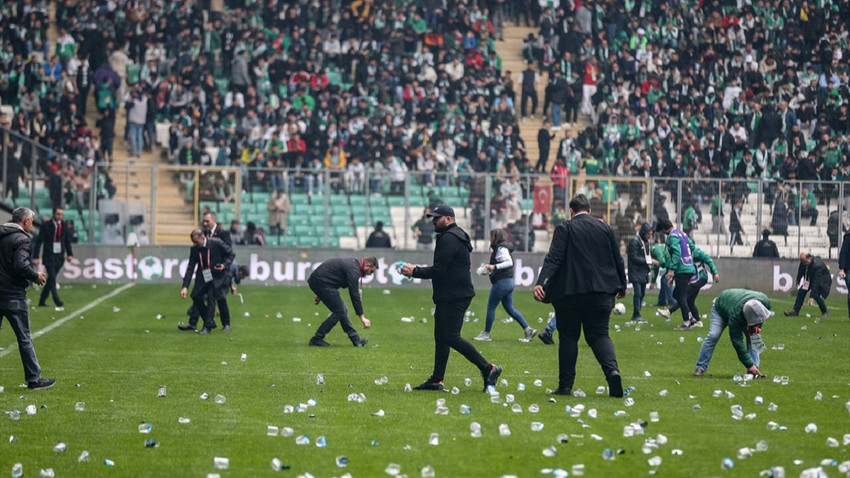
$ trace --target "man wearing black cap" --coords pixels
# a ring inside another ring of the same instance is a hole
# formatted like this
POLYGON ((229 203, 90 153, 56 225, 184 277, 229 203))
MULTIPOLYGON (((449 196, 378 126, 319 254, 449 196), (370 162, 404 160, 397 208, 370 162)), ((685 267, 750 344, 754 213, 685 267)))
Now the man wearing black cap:
POLYGON ((552 394, 571 395, 576 373, 576 364, 578 353, 578 342, 583 327, 586 342, 590 346, 606 377, 611 398, 624 396, 615 350, 609 335, 609 319, 615 298, 624 298, 626 289, 626 274, 618 242, 612 228, 590 215, 590 203, 582 193, 572 199, 569 204, 571 219, 558 226, 533 291, 536 300, 550 302, 554 305, 558 329, 561 336, 559 347, 559 384, 552 394))
POLYGON ((484 381, 484 391, 495 386, 503 369, 486 360, 471 343, 462 338, 460 334, 465 313, 475 294, 471 279, 471 267, 470 254, 472 250, 471 239, 467 233, 456 225, 454 210, 446 204, 438 204, 427 216, 433 223, 437 236, 432 266, 416 266, 405 262, 399 271, 403 276, 432 280, 433 292, 432 299, 435 304, 434 321, 435 357, 433 373, 426 381, 416 387, 417 390, 444 390, 443 382, 450 349, 454 349, 479 368, 484 381))
POLYGON ((763 238, 754 246, 753 257, 760 258, 779 258, 778 247, 777 249, 776 243, 769 239, 770 233, 769 229, 763 229, 763 238))

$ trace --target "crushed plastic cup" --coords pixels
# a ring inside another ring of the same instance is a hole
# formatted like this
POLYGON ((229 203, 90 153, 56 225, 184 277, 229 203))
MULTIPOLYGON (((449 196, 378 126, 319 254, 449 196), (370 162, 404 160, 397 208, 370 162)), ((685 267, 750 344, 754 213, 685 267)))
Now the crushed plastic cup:
POLYGON ((528 408, 528 412, 533 413, 538 413, 539 411, 539 405, 535 404, 530 404, 528 408))
POLYGON ((435 410, 435 414, 440 415, 448 415, 449 411, 448 407, 442 406, 437 406, 435 410))
POLYGON ((470 433, 472 437, 477 437, 475 438, 481 437, 482 433, 481 425, 477 422, 472 422, 470 425, 470 433))
POLYGON ((470 414, 471 412, 471 408, 470 406, 465 404, 461 404, 459 407, 459 413, 464 414, 470 414))
POLYGON ((240 357, 240 359, 243 363, 244 362, 247 360, 247 355, 246 353, 242 353, 240 357))
POLYGON ((275 471, 279 471, 281 470, 283 465, 280 459, 276 458, 273 458, 270 463, 271 468, 275 471))
POLYGON ((89 452, 87 450, 83 450, 79 456, 77 461, 80 462, 86 462, 89 460, 90 456, 89 452))
POLYGON ((324 375, 320 373, 321 374, 317 374, 316 379, 316 385, 324 385, 325 383, 324 375))
POLYGON ((657 422, 660 420, 659 415, 660 414, 656 411, 653 411, 649 413, 649 416, 650 422, 656 423, 657 422))
POLYGON ((297 446, 298 445, 309 445, 310 443, 310 437, 307 435, 301 435, 297 437, 295 441, 297 446))
POLYGON ((279 428, 276 426, 269 425, 268 427, 267 425, 267 436, 277 436, 279 433, 279 428))
POLYGON ((382 409, 380 409, 373 413, 372 414, 373 416, 382 417, 386 415, 385 411, 382 409))
POLYGON ((327 445, 327 441, 325 437, 323 436, 319 436, 316 440, 316 446, 322 448, 326 447, 327 445))
POLYGON ((45 469, 41 469, 38 476, 40 478, 55 478, 55 473, 53 469, 51 468, 47 468, 45 469))
POLYGON ((533 385, 537 387, 541 387, 543 384, 542 380, 541 379, 537 379, 533 381, 533 385))
POLYGON ((630 397, 626 398, 625 397, 624 404, 625 406, 629 407, 634 405, 634 399, 630 397))
POLYGON ((438 446, 439 444, 439 434, 435 433, 431 433, 429 437, 429 442, 428 440, 429 445, 434 446, 438 446))
POLYGON ((506 424, 500 424, 499 427, 499 432, 501 436, 510 436, 511 432, 509 426, 506 424))
POLYGON ((532 431, 536 432, 540 431, 544 428, 544 424, 540 422, 532 422, 530 426, 531 430, 532 431))
POLYGON ((455 387, 452 387, 451 391, 450 391, 452 395, 457 395, 460 393, 460 389, 458 387, 454 386, 455 387))
POLYGON ((839 442, 836 438, 832 437, 828 437, 826 441, 826 446, 830 448, 835 448, 839 447, 839 442))
POLYGON ((64 453, 67 449, 67 445, 63 442, 58 442, 54 447, 54 452, 59 453, 64 453))
POLYGON ((817 391, 814 397, 814 400, 819 401, 823 399, 823 397, 822 392, 818 391, 817 391))
POLYGON ((464 385, 468 387, 472 385, 472 381, 471 378, 468 377, 464 379, 464 385))
POLYGON ((208 400, 209 398, 209 394, 205 392, 201 394, 199 398, 202 400, 208 400))
POLYGON ((25 412, 29 415, 35 415, 37 412, 37 408, 35 405, 31 404, 25 408, 25 412))
POLYGON ((850 445, 850 433, 846 433, 848 434, 844 434, 842 440, 843 445, 850 445))
POLYGON ((669 395, 669 391, 665 389, 664 389, 660 391, 659 392, 659 396, 665 397, 669 395))
POLYGON ((734 463, 732 459, 727 457, 726 457, 722 459, 721 465, 722 469, 728 470, 733 468, 734 467, 734 463))
POLYGON ((605 448, 602 453, 602 454, 603 459, 610 461, 610 460, 614 460, 616 457, 616 455, 613 449, 609 448, 605 448))
POLYGON ((348 457, 344 456, 338 456, 335 458, 335 462, 338 467, 345 467, 348 465, 349 461, 348 457))
POLYGON ((180 417, 178 419, 178 423, 181 424, 187 424, 191 422, 190 418, 180 417))
POLYGON ((496 403, 496 404, 500 403, 501 399, 500 394, 499 392, 494 390, 490 394, 490 399, 491 403, 496 403))
POLYGON ((771 402, 768 406, 768 411, 769 411, 773 412, 778 410, 778 406, 775 403, 771 402))
POLYGON ((421 469, 421 477, 424 478, 434 478, 436 475, 435 471, 433 467, 429 465, 426 466, 421 469))
POLYGON ((84 411, 85 409, 85 402, 76 402, 75 405, 75 410, 78 411, 84 411))
POLYGON ((410 383, 406 383, 404 388, 404 392, 412 392, 412 387, 410 383))
POLYGON ((214 457, 214 461, 213 466, 216 469, 228 469, 229 465, 229 459, 225 457, 214 457))
POLYGON ((526 387, 527 386, 523 383, 518 383, 517 386, 517 391, 525 391, 526 387))
POLYGON ((574 476, 584 476, 585 472, 585 465, 583 464, 574 464, 571 468, 571 474, 574 476))
POLYGON ((655 456, 649 459, 648 458, 648 462, 649 466, 656 467, 660 466, 662 463, 662 458, 659 456, 655 456))
POLYGON ((147 439, 146 441, 145 439, 144 446, 147 448, 154 448, 159 446, 157 443, 157 441, 153 439, 147 439))
POLYGON ((506 394, 505 398, 505 402, 509 404, 514 402, 515 400, 515 396, 512 394, 506 394))
POLYGON ((756 396, 754 400, 754 402, 756 405, 760 405, 763 404, 763 397, 759 396, 756 396))
POLYGON ((806 425, 804 429, 806 433, 813 433, 817 432, 818 428, 816 424, 814 423, 810 423, 806 425))
POLYGON ((752 449, 748 447, 743 447, 738 450, 737 455, 737 456, 739 460, 751 457, 753 453, 752 449))
POLYGON ((391 476, 396 476, 400 474, 401 470, 401 466, 397 464, 391 463, 384 469, 385 473, 391 476))
POLYGON ((226 398, 224 395, 218 394, 217 394, 214 399, 215 403, 219 404, 223 404, 226 403, 226 398))
POLYGON ((160 385, 157 396, 160 397, 166 397, 167 395, 167 387, 164 385, 160 385))
POLYGON ((514 403, 511 407, 511 411, 514 413, 522 413, 523 411, 523 409, 521 405, 517 403, 514 403))
POLYGON ((290 427, 282 427, 280 431, 280 435, 283 437, 292 437, 294 434, 294 429, 290 427))
POLYGON ((549 447, 542 449, 542 453, 544 457, 554 457, 558 455, 557 449, 553 446, 549 446, 549 447))
POLYGON ((15 463, 12 468, 11 473, 11 477, 14 478, 19 478, 23 476, 23 465, 20 463, 15 463))
POLYGON ((104 460, 104 465, 107 466, 115 466, 115 462, 113 460, 106 458, 104 460))

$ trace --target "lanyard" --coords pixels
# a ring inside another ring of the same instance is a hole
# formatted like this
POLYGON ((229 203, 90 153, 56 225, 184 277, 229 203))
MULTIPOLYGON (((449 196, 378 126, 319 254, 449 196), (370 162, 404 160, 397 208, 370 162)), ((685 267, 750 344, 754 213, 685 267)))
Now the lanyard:
MULTIPOLYGON (((209 269, 210 267, 210 251, 211 250, 207 249, 207 267, 205 268, 209 269)), ((204 269, 203 262, 203 257, 201 252, 199 250, 199 258, 200 264, 202 269, 204 269)))

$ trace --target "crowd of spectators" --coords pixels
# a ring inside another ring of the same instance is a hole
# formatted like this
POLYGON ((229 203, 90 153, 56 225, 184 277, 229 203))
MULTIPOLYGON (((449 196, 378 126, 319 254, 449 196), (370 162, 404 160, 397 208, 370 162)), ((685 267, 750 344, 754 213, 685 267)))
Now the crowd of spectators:
MULTIPOLYGON (((21 0, 0 5, 0 96, 16 110, 11 128, 77 160, 74 172, 112 159, 115 115, 127 114, 126 138, 132 155, 141 155, 156 142, 156 122, 170 123, 168 155, 175 163, 240 166, 244 186, 312 192, 327 178, 335 190, 400 194, 410 171, 426 186, 457 184, 475 189, 476 173, 498 173, 493 198, 476 198, 497 225, 518 220, 522 212, 509 202, 503 215, 489 206, 531 194, 526 180, 519 190, 501 187, 510 178, 549 169, 557 191, 568 174, 692 178, 681 201, 712 201, 718 194, 705 178, 782 178, 788 208, 798 208, 803 187, 821 193, 830 190, 826 182, 850 177, 847 43, 850 2, 834 0, 812 2, 707 0, 703 2, 486 0, 457 2, 440 0, 199 1, 125 0, 114 2, 57 0, 55 21, 59 34, 54 45, 46 43, 47 11, 35 0, 21 0), (564 111, 567 125, 580 115, 592 124, 580 132, 568 127, 554 138, 556 165, 534 168, 520 133, 528 80, 547 83, 543 111, 559 132, 564 111), (540 28, 518 46, 534 75, 505 71, 494 44, 503 39, 506 21, 540 28), (96 139, 85 122, 89 94, 96 99, 101 135, 96 139), (286 175, 256 168, 291 168, 286 175)), ((38 157, 46 171, 53 167, 49 154, 38 157)), ((733 190, 729 203, 745 192, 733 190)))

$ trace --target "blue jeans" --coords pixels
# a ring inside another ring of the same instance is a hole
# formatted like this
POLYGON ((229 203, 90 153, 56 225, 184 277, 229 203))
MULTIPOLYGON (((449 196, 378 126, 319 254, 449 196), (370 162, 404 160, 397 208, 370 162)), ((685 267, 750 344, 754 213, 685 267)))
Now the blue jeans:
MULTIPOLYGON (((718 313, 715 306, 712 306, 710 317, 709 332, 702 344, 699 354, 696 369, 707 370, 717 343, 721 336, 723 331, 728 325, 728 321, 718 313)), ((749 335, 746 335, 746 339, 747 351, 756 367, 760 366, 759 352, 752 348, 749 335)))
POLYGON ((552 111, 553 127, 561 127, 562 113, 561 115, 562 109, 561 104, 557 103, 553 103, 551 109, 552 107, 552 111))
POLYGON ((673 296, 671 286, 667 282, 666 278, 662 274, 660 282, 661 283, 659 296, 658 301, 658 305, 663 306, 672 306, 677 303, 673 296))
POLYGON ((520 312, 514 308, 513 302, 514 278, 506 278, 498 281, 492 285, 488 299, 486 321, 485 331, 489 333, 495 320, 495 311, 497 306, 501 302, 506 312, 524 329, 529 326, 520 312))
POLYGON ((548 334, 553 334, 557 328, 557 316, 553 315, 544 330, 544 331, 550 333, 548 334))
POLYGON ((633 311, 632 318, 636 318, 641 317, 642 302, 645 295, 647 284, 645 283, 632 282, 633 290, 634 291, 633 304, 634 309, 633 311))
POLYGON ((143 146, 143 136, 144 124, 128 123, 129 128, 130 140, 130 156, 137 156, 141 154, 143 146))

